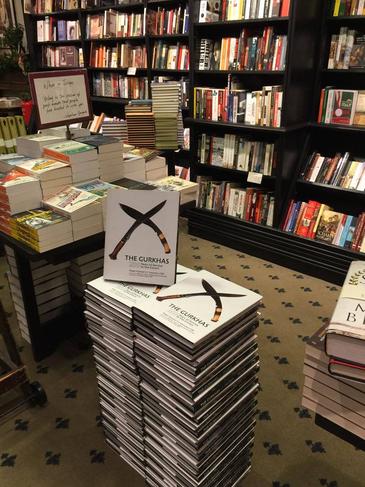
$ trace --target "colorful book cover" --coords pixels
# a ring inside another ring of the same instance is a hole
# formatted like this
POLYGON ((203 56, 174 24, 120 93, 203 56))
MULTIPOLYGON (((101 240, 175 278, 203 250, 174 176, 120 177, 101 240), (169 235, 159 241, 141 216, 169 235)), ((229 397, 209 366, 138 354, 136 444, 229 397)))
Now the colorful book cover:
POLYGON ((28 176, 21 172, 16 170, 12 170, 2 178, 0 180, 0 191, 6 191, 6 187, 7 188, 21 184, 32 182, 36 182, 39 184, 38 180, 30 176, 28 176))
POLYGON ((19 225, 29 229, 31 231, 36 231, 70 220, 65 216, 61 215, 57 213, 52 210, 38 209, 27 211, 15 215, 11 218, 12 222, 19 225))
POLYGON ((334 102, 332 114, 331 123, 336 124, 352 125, 353 119, 354 111, 356 104, 357 91, 353 90, 334 90, 334 102))
POLYGON ((102 181, 100 179, 97 179, 90 181, 76 185, 74 186, 77 188, 91 193, 101 197, 104 197, 110 189, 114 189, 119 187, 117 185, 102 181))
POLYGON ((45 203, 53 207, 61 210, 70 214, 71 214, 84 207, 89 205, 100 201, 99 197, 89 192, 84 191, 71 186, 66 188, 52 197, 45 201, 45 203))
POLYGON ((65 164, 59 161, 54 160, 52 159, 41 158, 37 159, 32 159, 28 161, 23 162, 17 166, 22 170, 23 169, 32 173, 36 175, 40 175, 47 172, 57 169, 65 168, 70 167, 65 164))
POLYGON ((318 240, 329 243, 332 243, 342 219, 343 213, 335 212, 331 210, 325 210, 323 213, 316 232, 315 240, 318 240))

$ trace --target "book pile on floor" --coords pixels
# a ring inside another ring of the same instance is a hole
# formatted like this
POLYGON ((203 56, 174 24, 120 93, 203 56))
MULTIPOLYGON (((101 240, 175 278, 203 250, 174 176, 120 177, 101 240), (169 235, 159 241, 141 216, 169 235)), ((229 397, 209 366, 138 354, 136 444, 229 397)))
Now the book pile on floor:
POLYGON ((180 205, 182 205, 196 200, 198 188, 198 184, 194 182, 186 180, 176 176, 168 176, 163 178, 152 182, 153 186, 163 191, 178 191, 180 194, 180 205))
MULTIPOLYGON (((62 315, 69 309, 71 298, 67 282, 66 269, 69 264, 68 262, 55 265, 49 263, 45 260, 41 260, 36 262, 31 262, 33 287, 37 305, 37 310, 41 324, 45 323, 62 315)), ((31 343, 31 338, 29 333, 27 317, 25 311, 25 307, 20 283, 18 269, 13 249, 5 245, 6 258, 9 266, 8 279, 18 323, 20 328, 21 335, 27 342, 31 343)))
POLYGON ((40 158, 38 159, 32 159, 22 162, 16 166, 18 170, 35 178, 39 179, 41 187, 43 200, 60 191, 64 187, 72 184, 72 175, 70 166, 60 161, 53 160, 53 159, 40 158))
POLYGON ((152 149, 144 148, 137 148, 130 150, 131 154, 143 157, 145 161, 145 180, 152 181, 166 177, 167 177, 168 173, 168 169, 166 163, 166 159, 160 156, 160 151, 152 149))
POLYGON ((45 206, 71 219, 74 240, 78 240, 95 234, 103 231, 103 224, 102 205, 99 196, 72 186, 68 186, 58 193, 43 202, 45 206))
POLYGON ((151 82, 152 98, 152 105, 155 118, 156 132, 156 148, 163 149, 176 149, 183 144, 183 130, 181 106, 181 83, 173 81, 160 82, 151 82))
POLYGON ((49 157, 63 162, 71 166, 73 183, 77 183, 100 177, 99 176, 99 169, 98 154, 95 147, 72 140, 63 142, 55 144, 49 145, 43 149, 43 153, 44 157, 49 157))
POLYGON ((257 310, 261 297, 257 294, 205 271, 188 276, 176 284, 161 291, 152 303, 146 300, 136 304, 133 313, 136 347, 136 360, 142 380, 141 384, 145 440, 145 470, 147 483, 154 487, 165 485, 212 486, 222 485, 226 487, 235 485, 250 469, 250 459, 254 436, 256 405, 255 397, 258 389, 257 375, 259 364, 255 331, 258 324, 257 310))
POLYGON ((95 134, 88 137, 79 138, 77 141, 94 147, 97 149, 99 165, 99 172, 100 178, 104 181, 110 182, 122 178, 123 142, 116 138, 103 135, 99 135, 95 134))
POLYGON ((81 256, 70 261, 70 266, 66 269, 69 288, 72 294, 83 299, 85 289, 87 283, 100 277, 103 273, 104 249, 101 249, 81 256))
POLYGON ((42 199, 42 194, 39 180, 14 169, 0 179, 0 230, 6 233, 10 233, 9 220, 10 216, 27 210, 31 208, 36 208, 40 207, 42 199))
POLYGON ((30 210, 11 216, 9 222, 10 224, 11 236, 30 247, 39 252, 45 252, 59 246, 65 245, 73 241, 73 234, 71 220, 65 216, 59 214, 51 210, 40 208, 38 209, 30 210))
POLYGON ((43 152, 43 148, 49 145, 56 144, 60 143, 66 140, 66 137, 50 134, 45 134, 41 133, 41 134, 24 135, 16 138, 16 151, 18 154, 28 156, 26 157, 38 158, 42 157, 43 152))
POLYGON ((155 147, 155 119, 152 110, 152 102, 147 100, 132 100, 125 108, 125 113, 127 125, 128 137, 128 143, 135 146, 153 148, 155 147))

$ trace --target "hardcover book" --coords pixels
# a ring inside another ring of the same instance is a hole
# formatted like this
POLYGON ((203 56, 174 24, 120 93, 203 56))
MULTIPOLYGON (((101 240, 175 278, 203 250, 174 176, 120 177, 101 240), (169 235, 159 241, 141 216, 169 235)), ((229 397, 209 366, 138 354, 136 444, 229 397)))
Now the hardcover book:
POLYGON ((350 266, 341 291, 340 297, 342 298, 365 299, 365 261, 353 261, 350 266))
POLYGON ((177 239, 179 208, 179 194, 175 192, 132 190, 115 189, 109 191, 107 198, 107 213, 104 266, 104 278, 114 280, 147 284, 168 285, 175 283, 177 239))
POLYGON ((336 234, 339 225, 340 225, 343 214, 329 210, 324 210, 320 221, 317 229, 315 239, 318 240, 329 243, 332 243, 336 234))

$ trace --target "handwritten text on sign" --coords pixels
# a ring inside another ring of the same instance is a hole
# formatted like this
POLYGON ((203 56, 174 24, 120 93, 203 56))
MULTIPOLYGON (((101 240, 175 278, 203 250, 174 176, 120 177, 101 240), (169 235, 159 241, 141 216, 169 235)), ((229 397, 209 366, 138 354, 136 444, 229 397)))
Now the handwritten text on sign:
POLYGON ((89 111, 84 74, 61 77, 61 76, 34 79, 34 85, 37 96, 37 100, 40 120, 41 124, 49 124, 59 122, 65 122, 75 119, 81 119, 89 116, 89 111))

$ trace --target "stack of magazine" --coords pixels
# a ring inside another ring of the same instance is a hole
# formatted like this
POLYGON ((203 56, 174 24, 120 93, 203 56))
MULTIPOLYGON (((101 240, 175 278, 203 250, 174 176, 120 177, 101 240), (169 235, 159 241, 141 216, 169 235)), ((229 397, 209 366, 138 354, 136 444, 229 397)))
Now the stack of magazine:
POLYGON ((145 477, 148 484, 154 487, 178 485, 193 487, 234 486, 250 469, 250 459, 254 436, 259 361, 255 331, 258 324, 257 310, 261 297, 257 294, 205 271, 201 271, 188 276, 173 286, 163 289, 153 300, 139 302, 133 310, 134 318, 137 365, 140 373, 144 423, 145 465, 145 477))

